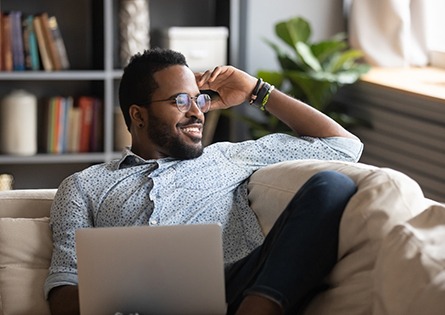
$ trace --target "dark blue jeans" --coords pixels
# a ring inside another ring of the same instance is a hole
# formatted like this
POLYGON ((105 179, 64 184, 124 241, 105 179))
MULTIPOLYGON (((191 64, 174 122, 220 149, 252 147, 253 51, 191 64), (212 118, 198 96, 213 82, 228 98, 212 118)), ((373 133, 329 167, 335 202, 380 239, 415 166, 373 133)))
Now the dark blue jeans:
POLYGON ((339 225, 345 207, 350 198, 356 191, 356 186, 350 178, 340 173, 332 171, 323 171, 311 177, 296 194, 280 216, 267 236, 264 243, 243 259, 237 262, 226 271, 226 294, 228 305, 228 314, 234 314, 246 294, 253 294, 265 296, 279 303, 283 308, 286 314, 296 314, 302 311, 313 296, 323 288, 323 281, 337 261, 339 225))

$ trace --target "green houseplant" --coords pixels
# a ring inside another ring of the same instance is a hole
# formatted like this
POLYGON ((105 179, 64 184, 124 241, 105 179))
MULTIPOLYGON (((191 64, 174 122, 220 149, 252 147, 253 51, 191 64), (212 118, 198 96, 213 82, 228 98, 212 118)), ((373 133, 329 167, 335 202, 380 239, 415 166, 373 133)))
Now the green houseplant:
MULTIPOLYGON (((356 82, 361 76, 369 70, 369 65, 361 63, 362 51, 349 48, 344 34, 338 34, 326 40, 318 42, 311 42, 311 28, 309 22, 299 16, 285 21, 278 22, 275 26, 275 33, 282 42, 284 48, 266 39, 267 44, 275 51, 282 71, 274 71, 260 70, 257 75, 281 90, 311 105, 332 118, 346 128, 365 123, 347 114, 332 101, 333 97, 342 86, 356 82)), ((244 117, 250 124, 252 136, 256 138, 271 132, 287 132, 289 128, 265 111, 265 118, 261 122, 244 117)))

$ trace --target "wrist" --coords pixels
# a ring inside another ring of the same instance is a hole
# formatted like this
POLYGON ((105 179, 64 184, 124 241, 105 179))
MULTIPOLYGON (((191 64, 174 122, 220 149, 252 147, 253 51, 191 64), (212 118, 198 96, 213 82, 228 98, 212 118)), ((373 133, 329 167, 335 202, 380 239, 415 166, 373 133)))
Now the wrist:
POLYGON ((267 110, 266 109, 266 106, 269 99, 270 95, 274 88, 274 86, 266 82, 265 82, 260 78, 259 78, 250 98, 249 103, 251 105, 263 111, 267 110))

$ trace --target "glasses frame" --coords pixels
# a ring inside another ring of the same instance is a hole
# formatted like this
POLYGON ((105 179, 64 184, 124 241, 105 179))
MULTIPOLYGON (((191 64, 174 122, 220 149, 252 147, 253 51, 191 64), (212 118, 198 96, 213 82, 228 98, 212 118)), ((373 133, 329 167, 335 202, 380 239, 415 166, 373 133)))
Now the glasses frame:
POLYGON ((191 96, 188 94, 184 93, 180 93, 175 96, 176 97, 171 97, 167 99, 150 101, 152 102, 149 103, 162 102, 171 101, 175 101, 177 109, 181 112, 185 113, 189 111, 192 105, 192 101, 195 102, 195 103, 202 113, 206 113, 210 110, 211 104, 211 98, 210 94, 202 93, 196 96, 191 96), (200 106, 198 103, 198 98, 200 97, 204 97, 205 99, 205 104, 209 103, 208 104, 208 108, 204 111, 200 106), (178 100, 181 97, 185 95, 187 97, 188 103, 185 105, 180 104, 178 100))

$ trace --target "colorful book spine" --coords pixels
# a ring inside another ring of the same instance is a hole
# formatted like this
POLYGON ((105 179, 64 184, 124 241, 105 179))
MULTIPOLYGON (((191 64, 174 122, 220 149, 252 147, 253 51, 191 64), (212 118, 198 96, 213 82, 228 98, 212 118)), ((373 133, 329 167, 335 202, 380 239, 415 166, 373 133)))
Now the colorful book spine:
POLYGON ((12 71, 13 69, 13 56, 12 49, 11 26, 11 22, 9 14, 3 13, 2 14, 2 39, 1 37, 2 45, 2 59, 3 69, 1 70, 8 71, 12 71))
POLYGON ((65 45, 63 38, 58 25, 57 20, 55 16, 52 16, 48 18, 48 24, 51 31, 52 37, 55 44, 56 49, 55 53, 57 56, 57 58, 60 63, 60 68, 64 70, 69 69, 70 65, 65 45))
POLYGON ((11 23, 11 36, 12 48, 13 66, 13 70, 17 71, 21 71, 25 70, 25 66, 24 49, 23 43, 22 20, 22 13, 19 11, 11 11, 9 15, 11 23))
POLYGON ((86 96, 81 96, 78 100, 78 105, 81 110, 82 114, 81 121, 81 132, 80 139, 79 152, 90 152, 90 139, 92 132, 91 133, 93 118, 93 103, 94 101, 92 97, 86 96))
POLYGON ((34 28, 33 21, 34 17, 32 15, 28 15, 23 21, 23 39, 25 55, 25 68, 28 70, 36 70, 34 71, 40 70, 40 60, 38 48, 37 40, 34 28))
POLYGON ((45 36, 44 34, 43 25, 41 21, 41 16, 37 14, 34 18, 33 23, 36 35, 39 50, 43 68, 46 71, 51 71, 53 70, 53 66, 49 52, 49 50, 46 44, 45 36))
POLYGON ((49 18, 47 13, 45 12, 44 12, 40 14, 40 21, 42 24, 42 28, 46 46, 49 53, 49 57, 51 61, 53 68, 53 70, 61 70, 62 68, 61 62, 60 59, 53 36, 49 24, 49 18))
POLYGON ((3 14, 1 10, 0 13, 0 71, 4 70, 3 61, 3 46, 2 41, 3 23, 2 18, 3 20, 3 14))

